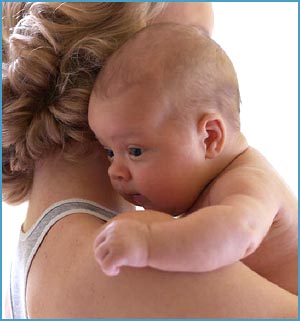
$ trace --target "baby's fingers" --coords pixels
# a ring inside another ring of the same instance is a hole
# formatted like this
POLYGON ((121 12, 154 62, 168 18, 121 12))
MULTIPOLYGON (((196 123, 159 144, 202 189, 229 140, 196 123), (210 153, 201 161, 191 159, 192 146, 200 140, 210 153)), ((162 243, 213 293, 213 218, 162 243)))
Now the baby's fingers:
POLYGON ((125 265, 123 263, 124 258, 118 257, 111 252, 108 252, 107 255, 106 254, 103 260, 102 259, 101 267, 104 273, 110 276, 115 276, 119 274, 121 265, 125 265))
POLYGON ((97 262, 102 266, 103 261, 108 254, 109 253, 109 249, 107 245, 104 243, 101 244, 94 248, 94 254, 97 262))
POLYGON ((106 238, 106 233, 104 229, 101 233, 99 233, 95 239, 94 244, 94 248, 95 250, 98 246, 99 247, 100 244, 105 242, 106 238))
POLYGON ((113 222, 108 224, 107 224, 105 228, 99 233, 95 239, 94 244, 94 248, 98 247, 100 244, 105 242, 107 237, 111 232, 114 226, 113 222))

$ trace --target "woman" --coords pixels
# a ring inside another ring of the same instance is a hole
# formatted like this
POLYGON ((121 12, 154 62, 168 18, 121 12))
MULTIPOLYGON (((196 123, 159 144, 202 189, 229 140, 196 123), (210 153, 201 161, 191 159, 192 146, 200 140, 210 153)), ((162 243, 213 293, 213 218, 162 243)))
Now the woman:
POLYGON ((118 277, 110 278, 103 274, 95 261, 92 248, 94 239, 107 220, 113 217, 113 212, 129 212, 113 219, 129 216, 141 220, 168 220, 168 216, 154 212, 149 216, 133 212, 133 207, 120 198, 112 189, 107 178, 108 161, 87 126, 87 104, 95 76, 108 55, 128 37, 146 24, 158 21, 172 21, 196 25, 212 33, 212 13, 210 3, 170 3, 166 5, 145 3, 5 3, 3 9, 4 24, 3 109, 3 195, 6 202, 15 203, 29 199, 29 208, 20 236, 19 251, 12 269, 11 291, 13 316, 21 318, 225 318, 243 317, 252 318, 295 318, 297 314, 297 298, 260 277, 240 263, 214 272, 201 274, 183 273, 169 273, 148 269, 136 269, 124 268, 118 277), (14 23, 18 23, 8 38, 14 23))

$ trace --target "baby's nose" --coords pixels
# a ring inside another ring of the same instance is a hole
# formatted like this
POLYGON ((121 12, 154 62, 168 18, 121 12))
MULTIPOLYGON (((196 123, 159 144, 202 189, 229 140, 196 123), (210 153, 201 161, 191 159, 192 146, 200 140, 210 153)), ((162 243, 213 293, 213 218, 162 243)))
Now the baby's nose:
POLYGON ((119 181, 123 181, 121 180, 128 181, 131 177, 131 175, 129 170, 127 166, 121 162, 114 159, 109 168, 108 171, 109 176, 112 181, 116 180, 119 181))

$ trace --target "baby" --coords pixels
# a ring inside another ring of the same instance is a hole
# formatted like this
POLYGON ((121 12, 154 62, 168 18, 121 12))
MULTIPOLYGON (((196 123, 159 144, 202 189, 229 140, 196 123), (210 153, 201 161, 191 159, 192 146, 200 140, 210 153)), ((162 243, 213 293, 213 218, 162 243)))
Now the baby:
POLYGON ((196 28, 171 24, 148 26, 126 42, 110 59, 97 78, 89 103, 89 124, 106 151, 111 164, 108 171, 113 187, 128 201, 144 208, 171 214, 175 219, 148 224, 136 220, 122 219, 108 224, 95 240, 95 257, 107 275, 118 275, 121 266, 150 267, 168 271, 182 271, 199 272, 213 270, 240 260, 256 272, 289 291, 297 294, 297 200, 265 158, 256 150, 248 146, 247 141, 240 131, 239 109, 240 99, 237 77, 233 66, 226 54, 214 41, 196 28))

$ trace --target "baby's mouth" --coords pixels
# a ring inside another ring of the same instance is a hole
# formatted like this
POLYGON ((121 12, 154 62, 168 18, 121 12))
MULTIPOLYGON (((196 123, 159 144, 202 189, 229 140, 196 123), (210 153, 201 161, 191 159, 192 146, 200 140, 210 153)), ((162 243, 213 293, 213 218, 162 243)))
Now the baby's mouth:
POLYGON ((145 203, 145 197, 143 195, 139 194, 131 194, 130 197, 132 201, 132 204, 133 202, 136 206, 140 206, 143 207, 143 206, 145 203))

